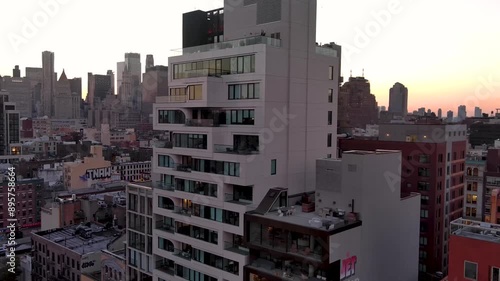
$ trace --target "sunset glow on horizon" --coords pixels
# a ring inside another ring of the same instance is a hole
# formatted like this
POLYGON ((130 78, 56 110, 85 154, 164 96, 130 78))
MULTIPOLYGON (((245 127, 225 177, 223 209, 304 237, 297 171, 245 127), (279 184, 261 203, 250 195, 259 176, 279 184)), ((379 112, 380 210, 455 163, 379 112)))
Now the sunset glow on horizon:
MULTIPOLYGON (((389 89, 398 81, 409 89, 409 112, 425 106, 435 112, 441 107, 444 116, 449 109, 457 113, 457 106, 466 104, 468 116, 472 115, 475 106, 481 107, 486 114, 500 107, 500 29, 500 0, 471 1, 389 0, 362 0, 344 1, 318 0, 317 41, 322 43, 335 42, 343 47, 342 72, 345 81, 349 80, 350 70, 354 76, 361 76, 364 68, 365 77, 370 81, 372 93, 376 95, 379 106, 388 106, 389 89)), ((44 10, 40 3, 49 1, 26 0, 3 3, 8 11, 2 18, 0 48, 0 76, 12 75, 13 65, 19 65, 24 77, 25 67, 42 67, 41 52, 47 50, 55 52, 55 70, 59 76, 64 68, 68 77, 82 77, 83 92, 86 96, 87 72, 105 74, 109 68, 116 73, 116 63, 123 60, 125 52, 140 52, 144 72, 144 63, 147 54, 153 54, 156 65, 167 65, 169 56, 179 55, 171 50, 182 48, 182 13, 198 9, 208 10, 224 6, 222 0, 187 0, 176 2, 155 0, 135 1, 103 1, 91 0, 85 1, 59 0, 58 10, 53 10, 43 25, 37 26, 32 35, 16 45, 12 40, 12 34, 22 36, 22 31, 27 21, 33 22, 39 12, 44 10)))

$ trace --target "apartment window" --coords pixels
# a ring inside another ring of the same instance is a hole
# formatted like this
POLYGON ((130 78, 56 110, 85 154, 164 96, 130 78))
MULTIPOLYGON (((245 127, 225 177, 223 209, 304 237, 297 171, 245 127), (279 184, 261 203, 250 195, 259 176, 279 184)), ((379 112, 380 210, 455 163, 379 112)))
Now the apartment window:
POLYGON ((231 110, 226 112, 226 124, 235 125, 254 125, 255 121, 255 112, 252 108, 247 110, 231 110))
POLYGON ((428 243, 427 238, 428 237, 420 237, 420 245, 424 246, 427 245, 427 241, 428 243))
POLYGON ((177 64, 173 66, 173 79, 178 79, 213 76, 219 77, 222 75, 249 73, 255 72, 255 55, 250 55, 248 56, 244 56, 210 60, 177 64))
POLYGON ((466 202, 470 204, 477 204, 477 195, 469 194, 467 194, 467 200, 466 202))
POLYGON ((447 161, 450 161, 451 154, 449 153, 447 153, 447 161))
POLYGON ((333 89, 329 89, 328 92, 328 103, 333 103, 333 89))
POLYGON ((418 175, 421 177, 430 177, 430 169, 428 168, 418 168, 418 175))
POLYGON ((271 175, 276 175, 277 169, 277 161, 276 159, 272 159, 271 162, 271 175))
POLYGON ((494 267, 492 267, 491 274, 491 281, 500 281, 500 268, 494 267))
POLYGON ((428 215, 429 211, 427 210, 421 210, 421 214, 420 217, 423 218, 428 218, 428 215))
POLYGON ((428 205, 429 200, 429 196, 422 195, 421 198, 421 205, 428 205))
POLYGON ((174 163, 173 159, 169 156, 165 155, 158 155, 158 166, 161 167, 174 168, 174 163))
POLYGON ((200 149, 207 149, 207 135, 197 134, 175 134, 174 137, 174 146, 177 147, 185 148, 200 149))
POLYGON ((329 159, 332 158, 332 154, 327 154, 327 157, 325 157, 329 159))
POLYGON ((473 263, 468 261, 465 261, 464 264, 464 276, 466 279, 473 280, 477 280, 477 263, 473 263))
POLYGON ((185 116, 181 111, 175 110, 159 110, 158 113, 158 123, 163 124, 185 124, 185 116))
POLYGON ((428 182, 418 182, 418 190, 423 191, 429 191, 430 189, 430 183, 428 182))
POLYGON ((419 162, 422 163, 430 163, 430 155, 428 155, 422 154, 424 155, 420 155, 419 158, 419 162))
POLYGON ((240 165, 239 163, 219 161, 212 160, 198 159, 193 159, 193 165, 192 169, 193 171, 223 175, 239 177, 240 173, 240 165))
POLYGON ((229 85, 228 88, 228 98, 229 100, 250 99, 259 99, 260 95, 260 84, 258 83, 250 83, 248 84, 241 84, 229 85))
POLYGON ((327 147, 332 147, 332 133, 329 133, 327 136, 327 147))
POLYGON ((466 216, 471 217, 476 217, 477 215, 477 208, 471 207, 466 207, 466 216))
POLYGON ((441 163, 443 162, 443 154, 439 154, 438 157, 438 162, 441 163))
POLYGON ((202 85, 190 85, 189 87, 188 85, 189 100, 201 100, 202 98, 202 85))
POLYGON ((426 259, 427 257, 427 252, 422 250, 420 250, 419 253, 419 258, 422 259, 426 259))
POLYGON ((424 272, 426 272, 426 265, 424 264, 419 264, 419 271, 424 272))
POLYGON ((333 66, 329 66, 329 80, 334 80, 334 68, 333 66))
POLYGON ((443 174, 443 169, 442 168, 438 168, 438 176, 442 176, 443 174))

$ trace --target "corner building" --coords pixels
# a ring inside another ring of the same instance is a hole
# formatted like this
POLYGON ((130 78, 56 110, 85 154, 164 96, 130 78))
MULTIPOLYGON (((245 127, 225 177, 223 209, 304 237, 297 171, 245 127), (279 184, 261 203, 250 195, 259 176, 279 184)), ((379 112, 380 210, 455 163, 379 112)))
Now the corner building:
POLYGON ((287 186, 290 196, 315 190, 315 159, 329 157, 336 154, 336 125, 339 70, 340 59, 336 49, 318 46, 315 41, 317 1, 293 0, 267 1, 226 1, 224 8, 224 41, 214 44, 185 48, 182 55, 169 58, 169 96, 158 97, 153 109, 155 131, 164 131, 163 137, 155 144, 153 156, 153 209, 155 225, 153 232, 153 280, 243 280, 243 268, 249 261, 248 249, 242 247, 244 213, 255 208, 270 188, 287 186))

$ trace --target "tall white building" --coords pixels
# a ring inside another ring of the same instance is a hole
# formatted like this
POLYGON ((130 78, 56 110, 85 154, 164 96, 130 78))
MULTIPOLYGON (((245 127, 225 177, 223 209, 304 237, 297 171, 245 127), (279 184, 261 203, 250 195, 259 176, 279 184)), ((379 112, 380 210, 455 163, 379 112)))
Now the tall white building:
MULTIPOLYGON (((152 255, 141 251, 156 268, 150 273, 154 280, 172 280, 172 274, 184 279, 194 275, 201 280, 243 280, 243 267, 248 261, 248 251, 239 244, 244 234, 243 220, 245 212, 254 209, 271 187, 288 187, 288 195, 301 194, 315 189, 315 165, 318 158, 335 157, 337 148, 336 135, 340 55, 335 49, 318 46, 316 42, 316 12, 317 4, 316 0, 258 1, 245 1, 237 2, 226 0, 224 10, 224 42, 184 49, 183 55, 169 58, 169 96, 158 97, 153 109, 154 130, 164 132, 163 139, 157 141, 153 153, 153 179, 160 182, 152 185, 154 218, 152 255)), ((129 231, 142 241, 144 233, 129 231)), ((132 266, 131 271, 148 272, 132 266)))

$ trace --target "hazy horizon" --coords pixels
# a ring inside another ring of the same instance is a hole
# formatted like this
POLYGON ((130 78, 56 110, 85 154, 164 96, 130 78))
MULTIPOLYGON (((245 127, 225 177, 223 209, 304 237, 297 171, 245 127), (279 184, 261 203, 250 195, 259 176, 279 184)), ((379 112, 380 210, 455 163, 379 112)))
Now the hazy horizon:
MULTIPOLYGON (((379 106, 388 106, 389 88, 398 81, 409 88, 409 112, 423 106, 436 112, 441 107, 445 116, 448 109, 457 114, 457 106, 466 104, 468 115, 473 115, 474 106, 480 106, 485 114, 500 106, 500 56, 497 51, 500 47, 499 31, 500 21, 497 15, 500 10, 500 0, 483 0, 480 6, 477 2, 444 0, 438 2, 411 0, 390 1, 386 0, 364 1, 356 0, 345 2, 326 0, 318 0, 317 43, 334 42, 343 46, 342 73, 346 82, 352 69, 353 76, 361 76, 363 69, 366 77, 371 83, 372 93, 376 95, 379 106)), ((64 68, 68 78, 82 77, 83 98, 87 93, 87 73, 105 74, 111 68, 116 74, 116 62, 123 61, 125 52, 140 52, 143 72, 147 54, 153 54, 156 65, 168 65, 168 57, 179 54, 170 50, 182 48, 182 14, 196 9, 207 10, 223 7, 223 0, 186 0, 174 3, 156 0, 134 1, 104 1, 90 0, 83 2, 67 0, 28 0, 3 3, 8 12, 2 17, 0 48, 0 76, 12 75, 13 66, 18 64, 24 77, 26 67, 42 67, 41 52, 48 50, 55 53, 55 69, 59 76, 64 68), (26 37, 21 30, 31 23, 36 30, 26 37), (44 8, 42 3, 51 3, 50 9, 44 8)))

